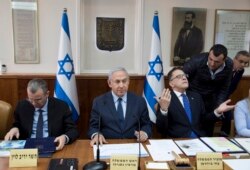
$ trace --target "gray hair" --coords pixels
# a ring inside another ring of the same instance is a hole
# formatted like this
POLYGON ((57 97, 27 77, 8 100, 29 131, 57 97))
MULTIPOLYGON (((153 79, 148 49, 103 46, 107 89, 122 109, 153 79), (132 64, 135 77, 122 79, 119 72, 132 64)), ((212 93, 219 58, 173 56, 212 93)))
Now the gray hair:
POLYGON ((45 94, 48 90, 48 86, 46 81, 42 79, 36 78, 34 79, 33 79, 28 82, 27 89, 32 93, 38 92, 37 91, 38 89, 42 89, 42 90, 45 94))
POLYGON ((118 72, 116 71, 121 71, 125 72, 128 78, 129 78, 129 76, 127 70, 123 67, 117 67, 109 71, 108 78, 108 80, 111 80, 113 73, 118 72))

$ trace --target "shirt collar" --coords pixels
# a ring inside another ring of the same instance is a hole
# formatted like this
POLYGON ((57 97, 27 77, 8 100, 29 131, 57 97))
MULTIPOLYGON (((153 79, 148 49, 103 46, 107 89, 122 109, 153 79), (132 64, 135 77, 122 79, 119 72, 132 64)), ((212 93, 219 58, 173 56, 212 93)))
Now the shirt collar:
POLYGON ((122 98, 122 99, 126 104, 127 100, 127 93, 125 93, 122 97, 118 97, 113 91, 111 91, 113 98, 114 103, 116 103, 118 99, 118 98, 122 98))
MULTIPOLYGON (((179 96, 180 98, 183 93, 177 91, 173 90, 173 91, 179 99, 179 96)), ((186 94, 186 92, 184 92, 185 96, 186 94)))

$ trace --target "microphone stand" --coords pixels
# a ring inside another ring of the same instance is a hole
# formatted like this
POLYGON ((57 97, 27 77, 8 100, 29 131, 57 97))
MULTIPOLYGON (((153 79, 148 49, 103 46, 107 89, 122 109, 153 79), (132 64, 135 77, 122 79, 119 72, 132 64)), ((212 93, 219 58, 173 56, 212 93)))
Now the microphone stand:
MULTIPOLYGON (((139 158, 138 158, 138 170, 140 170, 140 157, 141 157, 141 140, 140 140, 140 130, 139 130, 139 139, 138 139, 138 143, 139 143, 139 158)), ((140 126, 140 125, 139 125, 140 126)), ((139 129, 140 129, 140 128, 139 129)))
POLYGON ((99 129, 97 134, 98 140, 97 142, 96 161, 92 161, 88 163, 83 166, 83 170, 106 170, 107 168, 107 163, 104 161, 100 161, 100 156, 99 141, 100 133, 101 115, 99 115, 99 129))
POLYGON ((138 125, 138 137, 139 151, 138 165, 138 170, 142 169, 140 168, 140 164, 141 150, 141 146, 140 133, 141 129, 140 122, 139 118, 135 115, 136 119, 137 117, 138 125))

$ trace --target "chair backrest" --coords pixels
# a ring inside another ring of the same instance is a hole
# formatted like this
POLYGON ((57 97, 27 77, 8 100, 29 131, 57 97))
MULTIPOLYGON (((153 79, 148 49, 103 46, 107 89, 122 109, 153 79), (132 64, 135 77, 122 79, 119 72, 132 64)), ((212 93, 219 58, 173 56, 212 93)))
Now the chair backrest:
POLYGON ((231 121, 230 137, 235 137, 236 136, 235 123, 233 118, 231 121))
POLYGON ((0 139, 3 139, 5 135, 9 129, 11 121, 12 111, 12 106, 8 103, 4 101, 0 100, 0 139))

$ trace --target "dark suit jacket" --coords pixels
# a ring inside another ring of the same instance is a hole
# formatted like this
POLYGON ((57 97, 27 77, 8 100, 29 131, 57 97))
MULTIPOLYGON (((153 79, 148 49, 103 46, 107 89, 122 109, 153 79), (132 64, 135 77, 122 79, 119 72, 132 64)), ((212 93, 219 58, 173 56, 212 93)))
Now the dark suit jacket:
POLYGON ((185 59, 176 62, 175 65, 183 65, 185 61, 186 58, 189 58, 200 53, 202 51, 203 47, 203 37, 202 32, 198 27, 194 26, 190 29, 188 36, 186 34, 187 30, 183 28, 180 31, 177 39, 175 44, 174 51, 174 56, 178 56, 182 59, 185 59))
POLYGON ((233 72, 230 86, 229 88, 228 97, 235 91, 244 73, 244 69, 241 70, 236 72, 233 72))
POLYGON ((167 116, 164 116, 160 111, 158 108, 156 124, 158 130, 163 136, 164 137, 169 136, 167 137, 180 138, 189 138, 192 131, 197 134, 198 137, 202 136, 206 136, 206 135, 202 128, 202 123, 207 120, 214 121, 218 120, 214 113, 205 114, 205 108, 201 96, 197 93, 189 91, 186 92, 190 103, 190 107, 192 112, 192 122, 191 124, 189 120, 181 103, 178 98, 174 92, 171 92, 172 97, 171 100, 168 110, 167 116))
POLYGON ((231 58, 227 57, 225 61, 225 66, 223 70, 217 74, 216 75, 214 79, 212 79, 207 65, 209 53, 201 53, 200 55, 194 56, 188 62, 187 61, 183 67, 184 72, 190 77, 188 77, 189 83, 189 90, 191 90, 198 93, 203 96, 202 97, 207 111, 210 112, 212 111, 227 99, 228 95, 228 90, 231 83, 232 72, 233 66, 233 62, 231 58))
MULTIPOLYGON (((67 104, 61 100, 54 98, 49 98, 48 101, 48 132, 50 137, 56 137, 65 134, 69 137, 69 143, 70 143, 77 139, 79 135, 75 124, 72 118, 72 115, 67 104)), ((20 139, 25 139, 30 138, 32 131, 33 121, 35 108, 33 106, 30 102, 26 100, 23 100, 18 103, 16 108, 14 112, 15 122, 14 120, 13 127, 18 127, 20 134, 20 139)))
POLYGON ((129 92, 127 94, 127 101, 125 121, 125 126, 122 130, 118 119, 118 114, 116 111, 115 105, 113 99, 112 92, 108 92, 94 99, 93 104, 89 126, 88 137, 91 138, 92 134, 98 132, 99 128, 99 119, 100 121, 100 132, 105 136, 103 137, 111 139, 130 138, 135 138, 134 134, 135 130, 139 130, 139 123, 141 130, 147 133, 148 137, 152 136, 151 135, 151 123, 149 118, 148 111, 145 100, 141 97, 136 95, 129 92))

